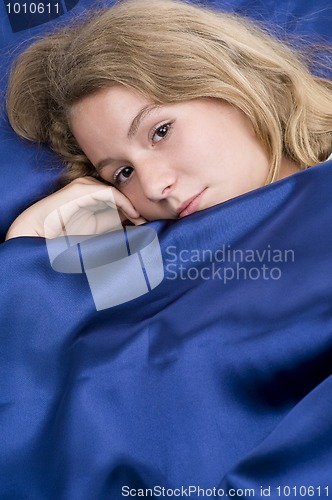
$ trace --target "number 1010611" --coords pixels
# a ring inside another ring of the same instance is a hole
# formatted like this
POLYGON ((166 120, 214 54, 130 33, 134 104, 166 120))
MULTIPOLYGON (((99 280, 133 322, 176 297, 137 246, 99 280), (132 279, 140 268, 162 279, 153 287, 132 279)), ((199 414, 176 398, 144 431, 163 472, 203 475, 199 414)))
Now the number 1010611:
POLYGON ((323 497, 329 497, 329 486, 324 487, 318 486, 317 487, 311 486, 278 486, 276 488, 278 497, 316 497, 314 498, 323 497))
POLYGON ((9 15, 15 14, 19 15, 20 14, 59 14, 60 8, 60 4, 58 3, 55 4, 39 2, 38 3, 32 2, 25 3, 21 4, 16 2, 17 3, 10 3, 6 4, 7 11, 9 15))

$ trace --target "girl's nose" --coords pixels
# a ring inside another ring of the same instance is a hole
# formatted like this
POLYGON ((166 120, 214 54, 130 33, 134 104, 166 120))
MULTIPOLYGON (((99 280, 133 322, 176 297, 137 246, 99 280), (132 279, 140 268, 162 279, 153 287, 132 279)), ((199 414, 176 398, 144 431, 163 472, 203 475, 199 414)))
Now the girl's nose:
POLYGON ((157 202, 168 197, 172 193, 176 180, 176 174, 168 167, 159 163, 146 164, 145 164, 139 169, 138 174, 140 184, 144 194, 150 201, 157 202))

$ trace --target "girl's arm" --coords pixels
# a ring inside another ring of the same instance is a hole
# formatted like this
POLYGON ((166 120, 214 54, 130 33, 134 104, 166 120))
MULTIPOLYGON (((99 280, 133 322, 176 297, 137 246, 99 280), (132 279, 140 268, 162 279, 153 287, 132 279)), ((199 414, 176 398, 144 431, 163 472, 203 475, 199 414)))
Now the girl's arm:
POLYGON ((6 240, 21 236, 33 236, 51 238, 67 235, 96 234, 101 234, 121 227, 121 223, 128 219, 136 226, 147 221, 140 215, 128 199, 114 187, 108 186, 91 177, 83 177, 75 180, 60 190, 34 204, 26 210, 13 222, 6 236, 6 240))

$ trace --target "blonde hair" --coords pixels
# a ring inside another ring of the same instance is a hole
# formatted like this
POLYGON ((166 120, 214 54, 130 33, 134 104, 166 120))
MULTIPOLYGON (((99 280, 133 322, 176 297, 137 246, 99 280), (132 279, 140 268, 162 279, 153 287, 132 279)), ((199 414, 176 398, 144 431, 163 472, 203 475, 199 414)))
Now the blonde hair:
POLYGON ((81 99, 102 89, 118 85, 133 89, 154 102, 162 104, 179 102, 202 97, 222 99, 241 109, 250 119, 256 134, 268 153, 271 161, 270 182, 277 177, 283 155, 304 168, 324 161, 331 151, 332 135, 332 84, 327 80, 313 76, 299 56, 290 48, 248 20, 238 15, 216 11, 175 0, 125 0, 106 10, 96 12, 82 22, 76 22, 32 44, 19 58, 11 73, 7 98, 7 111, 12 128, 22 137, 35 142, 46 143, 68 163, 68 180, 87 175, 98 177, 92 164, 81 150, 71 132, 68 117, 70 107, 81 99))

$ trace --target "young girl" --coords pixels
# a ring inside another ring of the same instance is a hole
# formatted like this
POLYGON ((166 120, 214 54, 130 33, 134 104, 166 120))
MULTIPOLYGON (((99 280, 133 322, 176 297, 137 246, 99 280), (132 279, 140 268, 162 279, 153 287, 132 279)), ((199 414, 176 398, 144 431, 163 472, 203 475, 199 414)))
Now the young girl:
POLYGON ((327 159, 331 151, 332 91, 329 81, 313 77, 295 52, 242 18, 168 0, 135 0, 122 3, 38 41, 22 55, 13 72, 8 93, 8 113, 15 131, 30 140, 48 144, 68 163, 67 186, 26 210, 14 223, 1 250, 1 282, 2 424, 0 483, 1 497, 67 500, 119 500, 124 497, 264 497, 307 496, 327 498, 331 484, 332 443, 331 428, 332 389, 331 182, 331 163, 296 173, 327 159), (92 267, 99 297, 117 297, 117 292, 136 288, 138 280, 127 260, 109 252, 114 234, 93 238, 94 248, 68 244, 69 258, 63 271, 61 253, 56 273, 49 262, 48 244, 62 245, 63 239, 48 241, 14 236, 57 236, 63 228, 54 226, 52 234, 45 230, 44 219, 53 211, 71 206, 62 225, 75 234, 109 231, 113 224, 104 208, 113 202, 133 224, 160 218, 148 225, 157 230, 166 278, 150 291, 143 273, 156 258, 148 253, 132 251, 147 290, 133 300, 97 311, 87 281, 92 267), (107 265, 99 257, 100 247, 107 249, 107 265), (286 176, 284 181, 260 188, 286 176))
MULTIPOLYGON (((128 0, 64 28, 35 43, 21 55, 12 73, 8 91, 7 110, 12 127, 23 138, 48 145, 64 159, 68 166, 65 187, 29 208, 16 219, 7 235, 7 239, 19 236, 47 236, 43 223, 49 213, 73 200, 78 200, 66 218, 66 229, 79 234, 87 231, 87 222, 93 220, 92 233, 108 231, 112 224, 103 215, 106 206, 115 202, 123 220, 128 219, 135 224, 157 219, 182 217, 217 204, 326 160, 331 152, 332 98, 331 82, 312 75, 300 57, 293 50, 247 20, 236 15, 217 12, 172 0, 128 0)), ((50 237, 58 236, 63 228, 57 226, 50 237)))

